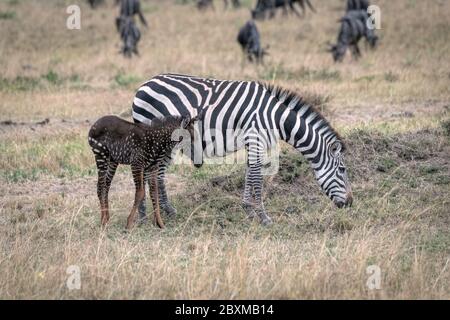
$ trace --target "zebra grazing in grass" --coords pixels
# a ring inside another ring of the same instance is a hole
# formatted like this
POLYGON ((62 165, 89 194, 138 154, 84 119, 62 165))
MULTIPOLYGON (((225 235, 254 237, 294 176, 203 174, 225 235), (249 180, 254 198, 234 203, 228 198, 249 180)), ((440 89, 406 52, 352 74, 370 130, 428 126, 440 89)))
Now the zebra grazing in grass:
POLYGON ((98 174, 97 193, 99 198, 101 210, 101 222, 104 227, 109 220, 108 199, 109 189, 117 168, 119 164, 131 165, 136 191, 134 204, 127 221, 127 230, 133 226, 138 206, 144 198, 145 191, 144 184, 152 176, 150 192, 154 208, 155 223, 161 228, 165 227, 159 213, 159 199, 157 189, 157 180, 156 176, 161 160, 168 156, 179 142, 172 140, 172 135, 176 129, 188 129, 190 134, 193 135, 193 122, 197 119, 186 116, 170 116, 163 119, 155 119, 150 126, 132 123, 115 116, 105 116, 96 121, 89 131, 88 140, 96 159, 98 174))
MULTIPOLYGON (((243 197, 243 206, 249 217, 254 217, 256 213, 264 224, 271 224, 271 218, 266 214, 262 200, 263 179, 262 174, 263 159, 266 152, 281 139, 289 143, 309 160, 319 184, 327 196, 339 207, 352 204, 352 193, 343 160, 345 147, 340 137, 318 111, 297 94, 275 87, 269 86, 253 81, 227 81, 172 74, 161 74, 153 78, 139 88, 135 96, 132 108, 133 119, 137 122, 151 123, 152 119, 167 115, 190 114, 194 117, 201 110, 202 115, 199 119, 200 126, 201 148, 192 147, 191 158, 197 166, 201 165, 203 154, 199 156, 195 150, 200 150, 208 156, 224 156, 229 153, 245 148, 248 152, 245 185, 243 197)), ((160 168, 158 179, 161 209, 170 215, 177 212, 168 201, 164 181, 165 171, 171 159, 167 157, 160 168)), ((145 216, 145 206, 144 201, 139 210, 141 217, 145 216)))

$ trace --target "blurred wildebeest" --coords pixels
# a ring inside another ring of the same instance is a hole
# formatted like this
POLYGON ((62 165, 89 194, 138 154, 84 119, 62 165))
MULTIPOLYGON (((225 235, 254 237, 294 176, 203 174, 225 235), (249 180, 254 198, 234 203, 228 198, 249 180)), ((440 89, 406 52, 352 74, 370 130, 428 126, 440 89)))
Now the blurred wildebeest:
POLYGON ((120 52, 126 57, 131 58, 133 53, 139 55, 137 47, 139 41, 141 36, 141 34, 135 23, 134 19, 132 17, 120 16, 118 19, 118 24, 120 36, 123 42, 123 46, 120 52))
MULTIPOLYGON (((214 5, 213 0, 197 0, 197 8, 200 10, 204 10, 209 8, 214 9, 215 9, 214 5)), ((231 1, 232 4, 234 8, 239 8, 241 5, 240 0, 229 0, 223 0, 225 9, 226 8, 228 8, 229 4, 230 1, 231 1)))
POLYGON ((215 9, 214 8, 213 0, 198 0, 197 3, 197 8, 200 10, 205 10, 209 8, 215 9))
POLYGON ((369 0, 347 0, 347 3, 346 12, 354 10, 364 10, 366 13, 367 11, 367 10, 370 5, 369 0))
MULTIPOLYGON (((231 0, 233 7, 235 8, 239 8, 241 5, 240 0, 231 0)), ((229 4, 229 2, 230 0, 223 0, 224 2, 225 8, 227 8, 229 4)))
POLYGON ((91 7, 92 8, 94 9, 100 5, 104 3, 104 0, 88 0, 88 2, 91 7))
POLYGON ((116 23, 118 30, 119 28, 119 21, 120 17, 133 17, 137 14, 142 24, 147 27, 148 25, 146 20, 141 10, 140 1, 138 0, 116 0, 116 4, 120 4, 120 16, 119 18, 116 19, 116 23))
POLYGON ((269 18, 273 18, 275 15, 275 9, 281 8, 284 14, 288 14, 288 6, 291 11, 295 13, 299 18, 301 15, 295 7, 294 4, 296 3, 303 9, 303 15, 306 11, 305 3, 314 13, 316 11, 310 2, 310 0, 258 0, 255 8, 251 11, 252 15, 252 18, 257 19, 265 19, 268 12, 269 14, 269 18))
POLYGON ((245 54, 250 62, 256 61, 257 63, 262 62, 264 55, 268 54, 267 50, 261 47, 260 36, 258 30, 254 21, 250 19, 240 30, 238 34, 237 40, 241 46, 242 49, 245 54))
POLYGON ((360 10, 354 10, 348 12, 341 20, 340 18, 341 25, 337 40, 337 44, 331 46, 329 50, 332 54, 335 62, 339 62, 342 61, 345 55, 347 48, 350 47, 352 52, 352 56, 356 59, 360 57, 361 53, 357 43, 364 37, 372 48, 376 46, 378 39, 373 29, 367 27, 367 21, 369 18, 368 14, 364 11, 360 10))

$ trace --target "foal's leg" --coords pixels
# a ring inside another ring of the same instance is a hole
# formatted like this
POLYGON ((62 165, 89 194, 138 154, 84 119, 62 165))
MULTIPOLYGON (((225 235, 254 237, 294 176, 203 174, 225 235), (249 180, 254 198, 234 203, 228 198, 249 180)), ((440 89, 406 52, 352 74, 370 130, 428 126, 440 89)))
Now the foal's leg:
POLYGON ((154 223, 160 227, 160 228, 164 228, 164 226, 160 213, 159 194, 158 189, 158 182, 157 180, 158 170, 156 169, 151 172, 150 177, 150 195, 152 200, 154 212, 154 223))
POLYGON ((104 225, 109 221, 110 215, 109 217, 108 197, 109 192, 111 184, 115 174, 118 164, 118 163, 111 161, 109 161, 107 169, 105 178, 106 198, 106 208, 107 210, 105 216, 102 215, 102 224, 104 225))
POLYGON ((132 170, 133 178, 135 185, 136 189, 135 196, 135 200, 133 206, 133 207, 127 220, 127 224, 126 228, 131 229, 135 221, 135 218, 138 205, 140 204, 144 197, 144 171, 142 167, 140 166, 133 166, 133 164, 131 168, 132 170))
POLYGON ((101 214, 101 222, 102 226, 105 226, 109 220, 108 195, 111 183, 115 173, 117 167, 117 163, 111 161, 103 155, 95 155, 98 173, 97 194, 100 202, 101 214))

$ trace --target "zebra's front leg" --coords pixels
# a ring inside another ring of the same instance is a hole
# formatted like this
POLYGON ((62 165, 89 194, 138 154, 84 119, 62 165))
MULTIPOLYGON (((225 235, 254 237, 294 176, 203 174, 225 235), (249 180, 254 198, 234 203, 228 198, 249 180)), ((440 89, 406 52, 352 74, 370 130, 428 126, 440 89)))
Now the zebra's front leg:
POLYGON ((172 157, 169 155, 163 159, 159 165, 158 174, 158 179, 157 177, 158 182, 159 206, 169 217, 174 216, 178 211, 171 205, 168 196, 167 198, 166 183, 166 173, 167 169, 172 161, 172 157))
POLYGON ((158 176, 157 178, 159 191, 159 195, 160 209, 164 211, 168 217, 174 216, 177 212, 175 208, 171 205, 168 199, 165 183, 165 175, 168 167, 171 161, 171 157, 168 157, 161 163, 158 172, 158 176))
MULTIPOLYGON (((175 208, 169 202, 166 190, 165 183, 165 175, 167 168, 170 163, 170 158, 162 163, 161 162, 157 178, 159 193, 159 201, 160 209, 164 211, 168 217, 174 216, 177 212, 175 208)), ((146 201, 145 197, 140 204, 138 209, 139 213, 139 221, 144 223, 148 219, 146 214, 147 208, 146 201)), ((146 181, 149 182, 149 180, 146 176, 146 181)), ((144 192, 145 194, 145 187, 144 192)))

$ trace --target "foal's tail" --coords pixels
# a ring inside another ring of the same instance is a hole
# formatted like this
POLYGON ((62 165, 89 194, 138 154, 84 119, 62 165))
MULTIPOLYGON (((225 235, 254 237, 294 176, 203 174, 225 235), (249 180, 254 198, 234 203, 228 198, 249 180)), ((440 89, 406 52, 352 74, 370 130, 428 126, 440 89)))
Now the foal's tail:
POLYGON ((93 152, 96 155, 97 161, 101 161, 104 162, 109 156, 109 152, 105 145, 93 138, 94 137, 89 136, 88 139, 89 145, 90 145, 93 152))

